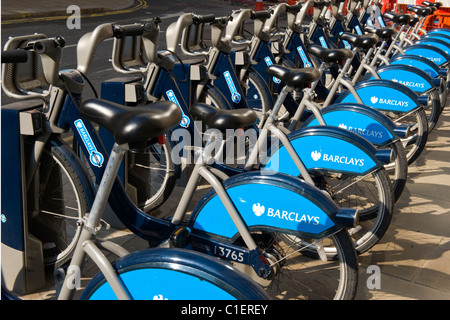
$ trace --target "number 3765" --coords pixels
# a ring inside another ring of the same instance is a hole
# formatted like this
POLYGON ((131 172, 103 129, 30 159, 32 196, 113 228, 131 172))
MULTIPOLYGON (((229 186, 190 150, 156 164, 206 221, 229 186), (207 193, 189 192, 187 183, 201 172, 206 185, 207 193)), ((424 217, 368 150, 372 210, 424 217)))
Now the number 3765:
POLYGON ((228 248, 220 247, 221 246, 217 247, 217 252, 220 257, 223 257, 227 259, 239 262, 243 262, 244 260, 244 254, 243 252, 239 252, 235 250, 232 250, 228 248))

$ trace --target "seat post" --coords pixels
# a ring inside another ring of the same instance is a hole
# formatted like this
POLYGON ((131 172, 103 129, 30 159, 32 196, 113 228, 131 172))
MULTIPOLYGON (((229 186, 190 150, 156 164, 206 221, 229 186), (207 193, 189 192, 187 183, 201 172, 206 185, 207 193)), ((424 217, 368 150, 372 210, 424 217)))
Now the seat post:
POLYGON ((116 177, 126 150, 127 149, 126 145, 118 145, 116 142, 113 147, 104 172, 101 180, 99 186, 92 208, 87 218, 86 227, 94 229, 97 228, 105 208, 116 177))

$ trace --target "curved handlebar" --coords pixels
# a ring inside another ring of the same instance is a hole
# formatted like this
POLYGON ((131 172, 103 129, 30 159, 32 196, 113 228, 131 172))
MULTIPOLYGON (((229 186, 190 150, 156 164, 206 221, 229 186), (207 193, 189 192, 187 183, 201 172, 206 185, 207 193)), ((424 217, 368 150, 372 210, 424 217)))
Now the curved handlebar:
POLYGON ((110 23, 106 23, 98 26, 91 32, 87 33, 80 38, 77 45, 77 70, 83 73, 87 73, 92 59, 96 49, 99 44, 106 39, 114 37, 113 25, 110 23))

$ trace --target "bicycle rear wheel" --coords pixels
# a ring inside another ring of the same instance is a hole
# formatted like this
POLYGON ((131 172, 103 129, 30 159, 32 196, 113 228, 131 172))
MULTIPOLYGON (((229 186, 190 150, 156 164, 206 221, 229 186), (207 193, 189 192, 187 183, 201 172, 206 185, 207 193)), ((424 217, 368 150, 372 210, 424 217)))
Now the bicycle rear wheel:
POLYGON ((423 151, 426 145, 428 138, 428 124, 427 117, 423 109, 424 108, 418 108, 408 113, 399 113, 387 112, 386 115, 391 118, 394 123, 399 126, 410 126, 410 133, 408 137, 401 139, 406 155, 408 161, 408 165, 414 162, 420 155, 423 151))
POLYGON ((392 183, 393 188, 394 202, 398 200, 402 194, 405 186, 408 173, 408 166, 406 154, 403 146, 401 141, 397 141, 388 145, 392 153, 391 158, 391 162, 383 166, 389 175, 392 183))
MULTIPOLYGON (((329 192, 334 201, 340 206, 350 208, 358 209, 359 215, 359 222, 357 226, 348 231, 353 241, 357 254, 364 253, 374 246, 381 238, 385 233, 389 226, 394 208, 394 199, 392 186, 389 177, 384 168, 379 169, 364 176, 357 176, 331 172, 315 172, 314 178, 318 187, 329 192)), ((331 248, 327 253, 330 258, 334 258, 335 252, 331 248)))
POLYGON ((432 91, 428 94, 428 98, 427 105, 424 110, 428 120, 428 132, 431 132, 435 127, 439 119, 441 112, 441 99, 439 95, 439 90, 437 89, 432 91))
MULTIPOLYGON (((262 288, 244 274, 219 260, 197 252, 183 249, 159 249, 149 249, 133 253, 115 261, 113 265, 133 300, 247 300, 264 300, 269 298, 262 288)), ((113 300, 117 298, 101 272, 93 278, 84 291, 81 299, 100 300, 113 300)))
POLYGON ((266 280, 258 277, 251 266, 236 264, 236 267, 244 271, 261 284, 270 296, 275 299, 286 300, 290 299, 323 300, 349 300, 355 297, 358 279, 358 263, 354 247, 347 231, 343 229, 329 237, 318 241, 283 233, 255 232, 252 235, 258 246, 272 267, 273 274, 266 280), (321 259, 315 247, 321 242, 332 243, 335 249, 336 260, 321 259))

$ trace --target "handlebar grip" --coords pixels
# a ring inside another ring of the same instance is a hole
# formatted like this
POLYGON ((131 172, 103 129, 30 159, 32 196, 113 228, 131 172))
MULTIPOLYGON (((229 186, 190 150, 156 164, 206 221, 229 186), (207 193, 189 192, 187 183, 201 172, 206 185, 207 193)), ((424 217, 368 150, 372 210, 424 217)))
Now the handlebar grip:
POLYGON ((256 11, 258 12, 252 11, 251 14, 251 19, 256 20, 261 20, 270 18, 272 13, 269 11, 256 11))
POLYGON ((288 5, 287 4, 286 11, 290 13, 294 13, 294 14, 299 12, 301 9, 301 4, 298 4, 294 5, 288 5))
POLYGON ((2 51, 1 54, 1 62, 4 63, 23 63, 27 61, 28 59, 28 55, 26 50, 22 49, 16 49, 14 50, 2 51))
POLYGON ((209 15, 193 15, 192 19, 193 19, 194 24, 215 23, 215 15, 211 14, 207 14, 209 15))
POLYGON ((316 1, 318 2, 314 2, 314 7, 320 8, 324 8, 322 7, 326 6, 328 7, 330 4, 330 2, 328 1, 316 1))
POLYGON ((149 21, 143 24, 139 23, 132 24, 128 25, 114 25, 113 28, 114 37, 118 38, 122 38, 128 36, 140 36, 144 34, 144 32, 148 32, 152 31, 156 29, 161 20, 157 17, 150 21, 149 21))
POLYGON ((142 35, 144 30, 143 25, 144 24, 133 24, 129 25, 114 25, 113 28, 114 37, 118 38, 122 38, 128 36, 138 36, 142 35))

